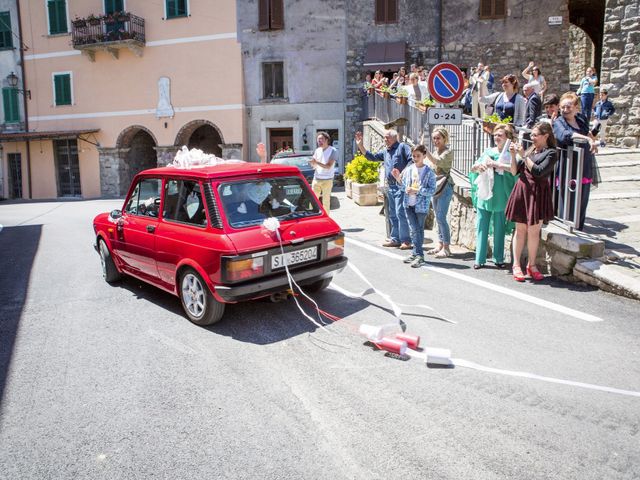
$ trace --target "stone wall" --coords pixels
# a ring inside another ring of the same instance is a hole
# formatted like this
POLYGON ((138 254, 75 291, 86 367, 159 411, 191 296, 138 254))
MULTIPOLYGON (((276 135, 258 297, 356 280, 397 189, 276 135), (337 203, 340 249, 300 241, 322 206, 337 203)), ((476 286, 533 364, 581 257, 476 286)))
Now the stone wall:
MULTIPOLYGON (((443 28, 441 57, 443 61, 450 61, 462 67, 469 67, 481 62, 491 65, 496 79, 513 72, 524 82, 520 74, 531 59, 539 64, 549 86, 549 92, 563 93, 569 89, 569 15, 567 0, 541 0, 537 2, 528 2, 524 0, 510 0, 507 19, 479 20, 478 0, 464 0, 456 3, 443 1, 443 28), (548 25, 548 16, 563 16, 563 25, 548 25)), ((376 25, 374 21, 375 1, 353 0, 346 4, 347 38, 346 64, 345 159, 354 153, 353 134, 363 112, 362 85, 366 71, 363 61, 367 44, 403 41, 407 43, 406 65, 414 62, 430 68, 438 61, 437 14, 437 1, 402 0, 398 1, 399 23, 388 25, 376 25)))
POLYGON ((616 114, 610 118, 607 136, 609 142, 618 146, 633 147, 640 147, 640 6, 637 0, 608 0, 605 12, 604 38, 603 42, 601 84, 609 89, 609 97, 616 109, 616 114))
POLYGON ((582 79, 585 74, 586 69, 590 66, 594 66, 594 47, 593 43, 586 33, 580 28, 574 25, 570 25, 569 30, 570 54, 570 78, 571 82, 577 83, 582 79))

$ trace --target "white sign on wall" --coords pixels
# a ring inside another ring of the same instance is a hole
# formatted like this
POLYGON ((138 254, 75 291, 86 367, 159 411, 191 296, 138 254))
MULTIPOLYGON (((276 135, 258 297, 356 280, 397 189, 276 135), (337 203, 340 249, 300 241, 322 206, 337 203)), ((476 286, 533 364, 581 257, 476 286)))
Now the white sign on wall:
POLYGON ((549 17, 548 18, 548 25, 562 25, 563 21, 563 17, 561 16, 551 16, 549 17))

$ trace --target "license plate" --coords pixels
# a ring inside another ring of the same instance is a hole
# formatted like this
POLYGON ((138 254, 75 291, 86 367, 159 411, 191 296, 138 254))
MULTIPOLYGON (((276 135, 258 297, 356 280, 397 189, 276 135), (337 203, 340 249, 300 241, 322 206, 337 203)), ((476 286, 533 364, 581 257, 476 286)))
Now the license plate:
POLYGON ((317 259, 318 253, 318 246, 314 246, 307 248, 285 253, 284 256, 280 254, 272 256, 271 261, 271 269, 273 270, 285 267, 285 255, 287 264, 289 266, 317 259))

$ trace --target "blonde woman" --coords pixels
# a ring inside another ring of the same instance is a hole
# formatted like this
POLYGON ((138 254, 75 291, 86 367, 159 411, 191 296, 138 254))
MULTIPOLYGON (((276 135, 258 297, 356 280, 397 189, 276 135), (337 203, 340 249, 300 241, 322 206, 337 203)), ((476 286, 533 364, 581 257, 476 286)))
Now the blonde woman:
POLYGON ((449 141, 449 133, 444 127, 437 127, 432 132, 432 141, 434 148, 433 152, 426 151, 426 157, 429 161, 438 178, 446 177, 445 184, 440 191, 436 192, 432 198, 432 203, 438 227, 438 231, 439 245, 430 250, 426 253, 433 255, 437 258, 443 258, 451 256, 450 247, 450 230, 447 219, 447 215, 453 192, 453 181, 450 175, 453 161, 453 151, 448 147, 449 141))

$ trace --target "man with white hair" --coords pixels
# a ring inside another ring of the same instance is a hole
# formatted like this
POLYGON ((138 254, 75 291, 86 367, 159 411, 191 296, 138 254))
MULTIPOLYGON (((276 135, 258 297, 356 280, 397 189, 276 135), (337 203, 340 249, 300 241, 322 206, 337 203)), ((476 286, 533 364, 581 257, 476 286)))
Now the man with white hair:
POLYGON ((385 171, 385 183, 387 187, 386 192, 388 203, 387 213, 389 222, 391 226, 390 239, 382 245, 386 247, 396 247, 402 250, 408 250, 412 248, 410 237, 409 225, 404 208, 404 197, 405 193, 400 180, 402 171, 412 161, 411 150, 407 144, 398 141, 398 132, 394 130, 387 130, 384 135, 384 139, 386 147, 374 154, 365 149, 361 132, 356 132, 355 138, 358 149, 368 160, 383 162, 385 171))
POLYGON ((535 91, 535 85, 528 83, 523 86, 523 93, 527 102, 526 107, 525 121, 523 126, 528 129, 532 129, 538 118, 542 113, 542 103, 540 97, 535 91))

